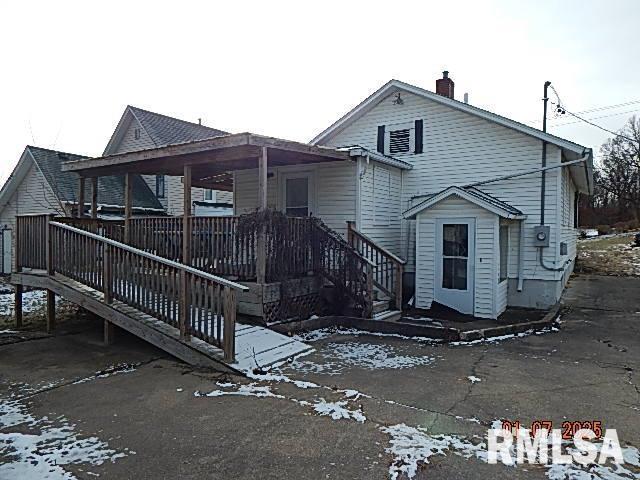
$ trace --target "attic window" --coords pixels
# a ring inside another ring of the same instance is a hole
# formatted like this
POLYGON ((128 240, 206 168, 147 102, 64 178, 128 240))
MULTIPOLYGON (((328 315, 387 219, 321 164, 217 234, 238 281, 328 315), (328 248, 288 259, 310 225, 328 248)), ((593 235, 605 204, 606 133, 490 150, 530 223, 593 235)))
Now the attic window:
POLYGON ((403 129, 399 130, 390 131, 389 136, 389 154, 405 153, 410 151, 410 129, 403 129))
POLYGON ((140 128, 135 128, 134 131, 134 139, 136 140, 140 139, 140 128))

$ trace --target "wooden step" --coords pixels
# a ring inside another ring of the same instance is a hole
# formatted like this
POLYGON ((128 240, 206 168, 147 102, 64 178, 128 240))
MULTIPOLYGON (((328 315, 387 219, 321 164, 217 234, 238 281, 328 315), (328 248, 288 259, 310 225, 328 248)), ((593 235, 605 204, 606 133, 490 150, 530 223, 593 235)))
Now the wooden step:
POLYGON ((382 321, 396 321, 400 319, 402 315, 402 312, 398 310, 385 310, 385 311, 375 314, 372 317, 373 320, 382 321))
POLYGON ((389 300, 374 300, 373 305, 373 313, 374 315, 388 310, 390 309, 390 304, 389 300))

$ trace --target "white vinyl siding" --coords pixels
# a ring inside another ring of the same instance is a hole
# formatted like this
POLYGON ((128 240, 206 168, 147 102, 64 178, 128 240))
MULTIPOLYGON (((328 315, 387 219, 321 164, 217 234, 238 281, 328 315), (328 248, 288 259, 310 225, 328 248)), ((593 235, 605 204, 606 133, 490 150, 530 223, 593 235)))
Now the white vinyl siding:
MULTIPOLYGON (((334 162, 311 165, 277 167, 268 171, 273 174, 267 181, 267 197, 268 208, 283 209, 281 194, 282 187, 279 177, 285 173, 308 172, 313 172, 314 186, 314 195, 312 212, 313 216, 319 217, 327 226, 346 236, 346 222, 355 220, 356 212, 356 167, 355 162, 334 162)), ((237 171, 234 174, 234 214, 250 213, 258 207, 258 173, 257 169, 237 171)))
POLYGON ((401 236, 401 222, 402 206, 401 202, 402 176, 401 170, 372 161, 368 164, 362 159, 358 179, 360 183, 360 212, 356 225, 357 229, 372 239, 380 246, 389 250, 396 255, 401 256, 400 242, 401 236))
POLYGON ((577 237, 578 229, 574 227, 575 205, 575 200, 576 188, 568 168, 562 168, 560 179, 560 199, 558 203, 560 211, 558 216, 563 219, 560 228, 560 233, 558 242, 565 242, 567 245, 567 255, 559 255, 560 249, 559 243, 557 246, 558 255, 562 263, 572 260, 567 265, 567 271, 563 272, 562 281, 565 285, 570 273, 573 269, 575 260, 577 253, 577 237))
MULTIPOLYGON (((11 196, 8 202, 0 212, 0 228, 8 227, 12 233, 12 243, 11 252, 15 252, 15 232, 16 216, 21 215, 47 214, 64 215, 64 211, 48 182, 32 160, 30 160, 31 164, 23 180, 16 190, 11 196)), ((15 269, 15 258, 12 258, 12 265, 15 269)))
POLYGON ((437 219, 475 218, 475 229, 474 316, 484 318, 496 318, 498 314, 498 303, 506 303, 506 288, 504 292, 504 297, 497 301, 498 286, 497 277, 498 272, 496 268, 499 262, 499 253, 495 247, 498 228, 498 216, 461 198, 454 196, 441 201, 432 207, 419 213, 417 219, 418 231, 417 240, 419 244, 417 251, 416 297, 416 307, 429 309, 434 300, 435 270, 437 264, 435 256, 436 228, 437 219))
MULTIPOLYGON (((420 202, 420 198, 412 200, 414 196, 436 193, 452 185, 463 185, 540 167, 542 142, 535 138, 481 118, 412 94, 403 93, 404 105, 392 105, 393 94, 324 143, 331 146, 360 145, 375 152, 377 143, 377 126, 403 124, 423 119, 423 154, 402 155, 402 160, 413 164, 414 169, 402 171, 402 211, 420 202)), ((545 270, 539 267, 536 249, 533 245, 532 228, 540 222, 540 173, 483 185, 478 188, 521 210, 528 217, 525 221, 525 239, 524 276, 528 279, 558 280, 561 274, 545 270)), ((552 169, 546 173, 546 192, 545 223, 557 226, 558 179, 563 169, 552 169)), ((400 256, 408 260, 406 271, 415 271, 415 221, 402 221, 402 237, 395 248, 400 250, 400 256)), ((552 144, 547 146, 547 165, 560 163, 560 149, 552 144)), ((548 248, 544 252, 545 263, 550 266, 560 264, 556 249, 548 248)), ((559 238, 558 228, 551 228, 551 244, 557 243, 559 238)))

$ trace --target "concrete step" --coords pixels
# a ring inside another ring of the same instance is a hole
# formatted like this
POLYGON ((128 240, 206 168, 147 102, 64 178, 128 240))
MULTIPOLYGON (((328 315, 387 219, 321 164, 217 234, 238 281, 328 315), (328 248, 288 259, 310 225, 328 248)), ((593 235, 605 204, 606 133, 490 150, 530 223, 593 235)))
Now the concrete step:
POLYGON ((389 300, 374 300, 373 305, 373 315, 389 310, 390 306, 389 300))
POLYGON ((396 321, 400 319, 402 315, 402 312, 398 310, 386 310, 379 313, 375 313, 372 317, 373 320, 382 321, 396 321))

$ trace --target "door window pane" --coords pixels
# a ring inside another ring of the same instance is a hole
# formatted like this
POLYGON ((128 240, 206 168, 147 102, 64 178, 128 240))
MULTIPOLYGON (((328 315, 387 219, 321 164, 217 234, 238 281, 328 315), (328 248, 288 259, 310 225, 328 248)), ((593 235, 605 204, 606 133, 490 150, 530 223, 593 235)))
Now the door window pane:
POLYGON ((468 224, 443 224, 443 256, 451 256, 468 257, 468 224))
POLYGON ((285 192, 285 207, 287 215, 296 216, 309 216, 309 191, 308 178, 304 177, 302 178, 286 179, 285 192))
POLYGON ((442 288, 450 289, 463 290, 467 290, 467 259, 457 258, 443 258, 443 265, 442 288))

